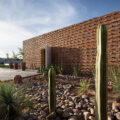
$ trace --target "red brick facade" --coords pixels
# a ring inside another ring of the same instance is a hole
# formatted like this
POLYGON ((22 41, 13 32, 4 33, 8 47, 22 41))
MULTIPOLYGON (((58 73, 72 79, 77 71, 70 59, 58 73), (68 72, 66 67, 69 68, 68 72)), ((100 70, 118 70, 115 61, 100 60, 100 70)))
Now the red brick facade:
POLYGON ((87 71, 88 69, 92 67, 90 66, 95 63, 96 57, 96 31, 98 24, 106 24, 108 29, 108 64, 111 65, 118 65, 120 62, 120 11, 118 11, 103 16, 91 19, 81 23, 76 24, 60 29, 41 35, 30 39, 23 42, 24 56, 24 61, 27 63, 27 67, 30 67, 33 63, 37 67, 42 66, 40 65, 44 62, 41 59, 41 49, 45 48, 46 44, 52 47, 52 63, 55 64, 61 65, 61 63, 68 72, 70 69, 74 64, 79 65, 77 64, 82 64, 82 66, 83 70, 87 71))

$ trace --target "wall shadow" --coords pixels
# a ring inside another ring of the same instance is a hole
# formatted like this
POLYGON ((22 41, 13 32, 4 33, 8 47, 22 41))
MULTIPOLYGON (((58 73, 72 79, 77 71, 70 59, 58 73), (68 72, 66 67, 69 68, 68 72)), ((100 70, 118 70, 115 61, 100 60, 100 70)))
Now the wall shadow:
POLYGON ((83 60, 82 57, 83 59, 82 49, 80 48, 76 48, 64 47, 60 47, 56 46, 58 47, 52 47, 52 64, 55 64, 63 67, 65 72, 65 74, 72 74, 73 72, 73 67, 75 66, 77 67, 82 66, 80 70, 81 71, 80 74, 84 76, 85 75, 91 75, 91 73, 89 69, 87 68, 85 64, 83 64, 83 60))

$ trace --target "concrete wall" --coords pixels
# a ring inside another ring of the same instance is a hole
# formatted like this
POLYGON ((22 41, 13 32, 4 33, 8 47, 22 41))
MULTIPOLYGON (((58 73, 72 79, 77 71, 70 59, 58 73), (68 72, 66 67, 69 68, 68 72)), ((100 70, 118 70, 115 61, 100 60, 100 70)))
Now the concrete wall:
POLYGON ((120 62, 120 11, 118 11, 106 15, 88 20, 81 23, 76 24, 60 29, 32 38, 23 42, 24 53, 25 55, 23 60, 27 63, 27 67, 30 67, 31 64, 35 63, 37 67, 41 66, 41 56, 40 51, 47 45, 52 47, 52 63, 60 65, 62 64, 64 66, 65 70, 69 72, 70 69, 74 64, 79 65, 77 64, 82 64, 82 70, 87 71, 91 68, 91 65, 95 63, 96 57, 96 31, 98 24, 106 24, 108 29, 108 64, 111 65, 118 65, 120 62))
POLYGON ((51 47, 50 46, 46 46, 45 49, 45 65, 47 68, 49 64, 50 65, 52 62, 52 58, 51 47))

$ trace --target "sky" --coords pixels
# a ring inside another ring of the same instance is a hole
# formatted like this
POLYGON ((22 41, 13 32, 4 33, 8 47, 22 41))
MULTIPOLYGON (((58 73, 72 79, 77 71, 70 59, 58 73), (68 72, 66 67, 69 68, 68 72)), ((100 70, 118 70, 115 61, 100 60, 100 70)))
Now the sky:
POLYGON ((23 46, 23 40, 25 40, 54 30, 74 24, 84 21, 89 19, 107 14, 115 11, 120 10, 120 0, 0 0, 0 57, 5 57, 8 52, 10 56, 12 56, 12 52, 13 50, 16 54, 18 51, 18 47, 22 48, 23 46))

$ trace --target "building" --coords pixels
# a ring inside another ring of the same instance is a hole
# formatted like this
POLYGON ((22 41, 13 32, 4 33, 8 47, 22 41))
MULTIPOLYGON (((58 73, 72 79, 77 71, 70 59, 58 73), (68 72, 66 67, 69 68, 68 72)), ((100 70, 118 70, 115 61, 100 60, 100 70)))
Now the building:
POLYGON ((37 68, 41 66, 50 62, 49 60, 51 57, 51 63, 63 66, 66 71, 70 72, 73 65, 82 65, 82 70, 85 71, 89 71, 92 65, 95 64, 96 58, 96 30, 98 25, 101 24, 105 24, 107 25, 108 33, 108 65, 118 65, 120 62, 120 11, 119 11, 95 18, 76 24, 60 29, 51 32, 26 40, 23 42, 24 56, 24 61, 25 61, 28 68, 30 68, 33 64, 37 68), (48 49, 45 47, 48 46, 51 48, 51 54, 50 54, 48 49), (48 60, 49 62, 44 63, 48 60))

